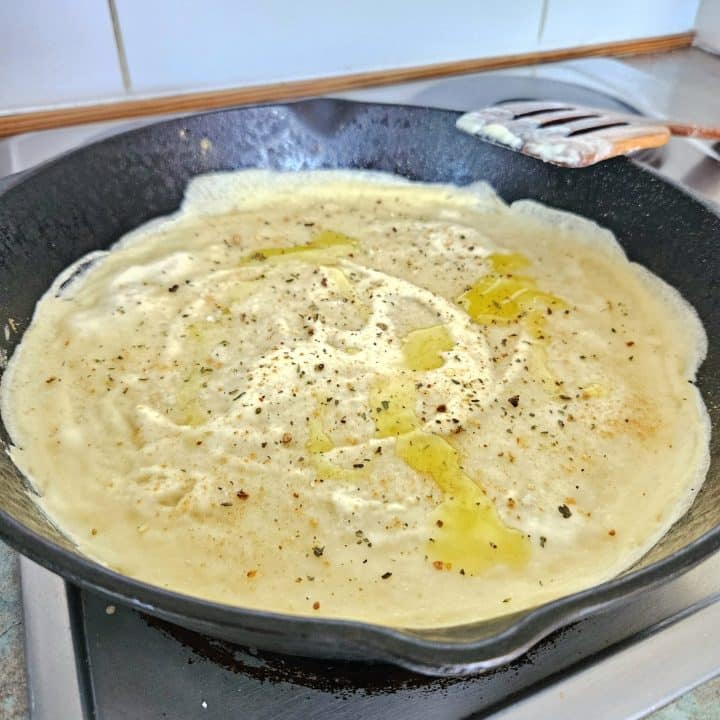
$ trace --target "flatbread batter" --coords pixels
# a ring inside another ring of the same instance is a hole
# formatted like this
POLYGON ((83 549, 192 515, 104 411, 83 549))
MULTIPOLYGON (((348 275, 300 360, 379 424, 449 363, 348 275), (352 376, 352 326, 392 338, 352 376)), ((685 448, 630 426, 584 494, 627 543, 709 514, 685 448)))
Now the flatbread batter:
POLYGON ((707 347, 700 321, 680 295, 646 270, 629 262, 610 233, 585 220, 526 201, 506 206, 483 184, 461 189, 359 171, 290 173, 243 171, 194 179, 180 212, 137 229, 111 250, 83 259, 63 274, 41 301, 2 382, 2 414, 13 438, 12 459, 35 485, 43 511, 88 555, 120 572, 180 592, 245 607, 414 627, 431 627, 475 621, 526 608, 607 580, 639 559, 689 507, 708 468, 709 421, 693 379, 707 347))

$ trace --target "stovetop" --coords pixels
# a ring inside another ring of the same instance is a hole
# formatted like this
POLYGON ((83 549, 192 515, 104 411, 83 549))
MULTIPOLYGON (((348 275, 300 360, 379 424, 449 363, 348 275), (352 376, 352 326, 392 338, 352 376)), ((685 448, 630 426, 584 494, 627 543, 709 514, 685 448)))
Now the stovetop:
POLYGON ((717 673, 720 663, 720 646, 716 640, 720 614, 720 554, 656 591, 641 594, 630 602, 557 631, 514 662, 486 674, 454 678, 427 678, 390 666, 341 663, 277 656, 215 640, 105 601, 92 593, 81 591, 28 560, 22 560, 22 582, 33 719, 40 720, 99 718, 103 720, 148 720, 157 718, 222 720, 299 719, 375 720, 448 719, 490 717, 494 720, 535 720, 554 717, 593 720, 641 717, 717 673))
MULTIPOLYGON (((628 603, 555 632, 520 659, 488 674, 460 678, 427 678, 387 666, 333 663, 275 656, 213 640, 107 602, 91 593, 80 591, 26 559, 22 560, 22 582, 32 714, 34 720, 97 718, 105 720, 271 718, 446 718, 489 717, 506 720, 553 717, 614 718, 640 718, 720 671, 720 602, 720 556, 714 557, 670 583, 637 597, 628 603)), ((668 114, 666 87, 625 64, 607 59, 585 61, 445 79, 342 94, 345 98, 426 105, 466 110, 504 100, 555 99, 660 115, 668 114)), ((697 141, 673 140, 667 147, 636 159, 720 206, 720 159, 714 147, 697 141)), ((148 121, 144 120, 22 136, 0 144, 0 177, 107 134, 148 121)))

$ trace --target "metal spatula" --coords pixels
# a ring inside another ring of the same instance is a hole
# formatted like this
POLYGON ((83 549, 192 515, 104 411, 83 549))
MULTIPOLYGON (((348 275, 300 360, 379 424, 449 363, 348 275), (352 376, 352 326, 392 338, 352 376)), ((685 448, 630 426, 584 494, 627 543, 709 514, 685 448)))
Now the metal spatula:
POLYGON ((620 114, 599 109, 557 102, 532 101, 503 104, 467 113, 460 117, 456 124, 459 129, 495 144, 506 147, 556 165, 575 168, 584 167, 615 156, 627 154, 637 150, 658 147, 666 143, 672 135, 713 139, 720 139, 720 129, 620 114))

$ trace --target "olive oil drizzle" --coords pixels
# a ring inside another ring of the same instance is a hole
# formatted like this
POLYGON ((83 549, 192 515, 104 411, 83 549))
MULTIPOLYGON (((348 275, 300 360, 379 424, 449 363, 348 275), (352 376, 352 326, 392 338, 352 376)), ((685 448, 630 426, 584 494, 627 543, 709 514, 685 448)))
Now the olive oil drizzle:
POLYGON ((519 253, 494 253, 489 256, 492 272, 480 277, 473 286, 459 296, 457 301, 467 312, 474 322, 484 325, 522 323, 533 339, 540 340, 545 338, 547 310, 561 309, 567 307, 562 299, 539 289, 535 280, 528 276, 514 272, 529 265, 529 260, 519 253))
POLYGON ((548 317, 556 310, 567 310, 567 305, 561 298, 539 289, 534 278, 516 272, 530 265, 530 261, 520 253, 494 253, 489 256, 491 272, 479 278, 475 284, 457 298, 457 302, 463 307, 474 322, 483 325, 497 325, 520 324, 531 338, 532 344, 529 362, 535 375, 553 395, 557 388, 555 377, 550 370, 546 348, 549 340, 547 328, 548 317))
POLYGON ((309 260, 315 261, 321 258, 327 263, 338 250, 345 252, 351 250, 358 245, 358 241, 343 233, 332 230, 323 230, 315 234, 306 244, 280 247, 261 248, 242 258, 240 263, 245 264, 273 259, 278 260, 287 256, 304 257, 309 260))
POLYGON ((469 575, 476 575, 496 564, 504 564, 516 567, 522 566, 529 557, 530 547, 524 535, 504 523, 480 486, 463 471, 457 452, 445 438, 425 432, 417 431, 399 437, 396 444, 396 453, 409 467, 431 478, 444 493, 444 498, 432 516, 434 531, 426 546, 426 553, 437 569, 460 571, 469 575))
MULTIPOLYGON (((530 546, 523 534, 504 523, 481 487, 464 472, 457 451, 445 438, 419 429, 420 423, 415 412, 416 399, 415 372, 409 375, 378 376, 371 387, 370 400, 378 438, 396 437, 395 454, 410 468, 432 479, 444 494, 443 500, 431 516, 432 535, 425 544, 425 554, 438 570, 458 571, 468 575, 475 575, 498 563, 518 567, 528 561, 530 546)), ((439 351, 452 349, 450 334, 444 326, 436 326, 426 330, 414 331, 416 337, 408 343, 408 335, 403 347, 405 366, 420 371, 440 367, 443 361, 439 351)))
POLYGON ((414 330, 407 334, 403 340, 403 352, 405 367, 411 370, 422 371, 440 368, 444 362, 441 352, 453 350, 454 342, 450 333, 445 325, 437 325, 431 327, 414 330))
MULTIPOLYGON (((454 340, 445 324, 410 331, 402 340, 402 370, 392 375, 377 375, 369 386, 368 401, 377 439, 395 439, 395 455, 413 470, 430 478, 443 493, 443 498, 431 516, 431 530, 424 548, 427 558, 439 570, 455 571, 474 576, 495 565, 502 564, 517 567, 527 563, 531 547, 523 533, 506 525, 481 486, 464 471, 457 450, 442 436, 421 430, 422 424, 416 412, 417 395, 416 382, 420 374, 443 367, 443 353, 454 349, 454 340)), ((493 254, 490 259, 493 272, 482 278, 458 299, 475 322, 482 324, 524 321, 533 337, 538 338, 544 330, 544 314, 548 306, 561 306, 562 300, 539 290, 531 278, 512 274, 529 263, 522 255, 514 254, 493 254)), ((318 479, 357 479, 359 472, 335 465, 323 455, 334 448, 331 438, 323 429, 323 410, 319 407, 308 422, 307 450, 314 462, 318 479)), ((343 236, 334 233, 308 245, 262 251, 263 257, 283 256, 283 250, 297 252, 341 244, 343 236)))
POLYGON ((395 375, 393 376, 378 376, 371 385, 369 393, 369 402, 371 411, 376 427, 375 438, 396 437, 412 431, 421 425, 415 412, 416 398, 415 382, 410 375, 395 375))

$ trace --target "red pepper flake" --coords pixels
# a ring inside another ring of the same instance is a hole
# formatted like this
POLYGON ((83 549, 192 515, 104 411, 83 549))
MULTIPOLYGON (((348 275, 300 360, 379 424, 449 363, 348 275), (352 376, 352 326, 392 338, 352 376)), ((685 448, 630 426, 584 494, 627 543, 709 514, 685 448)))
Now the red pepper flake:
POLYGON ((447 411, 447 408, 445 404, 441 404, 436 407, 436 411, 439 413, 443 413, 447 411))
POLYGON ((292 437, 291 434, 286 432, 287 433, 284 433, 280 441, 284 444, 288 444, 292 441, 292 437))
POLYGON ((617 535, 616 534, 616 531, 614 529, 610 529, 608 532, 608 535, 613 536, 617 535))
POLYGON ((241 489, 236 492, 236 496, 241 500, 245 500, 249 498, 249 494, 245 491, 241 489))
POLYGON ((626 344, 627 347, 631 347, 634 346, 635 342, 633 341, 627 341, 626 344))
POLYGON ((520 399, 518 394, 509 398, 508 401, 513 407, 518 407, 520 399))
POLYGON ((442 570, 444 569, 444 565, 443 561, 436 560, 438 561, 433 561, 433 567, 437 570, 442 570))
POLYGON ((247 571, 246 576, 249 578, 253 578, 257 574, 257 570, 255 569, 247 571))
POLYGON ((312 606, 314 610, 318 610, 320 608, 320 604, 319 601, 315 601, 312 606))

